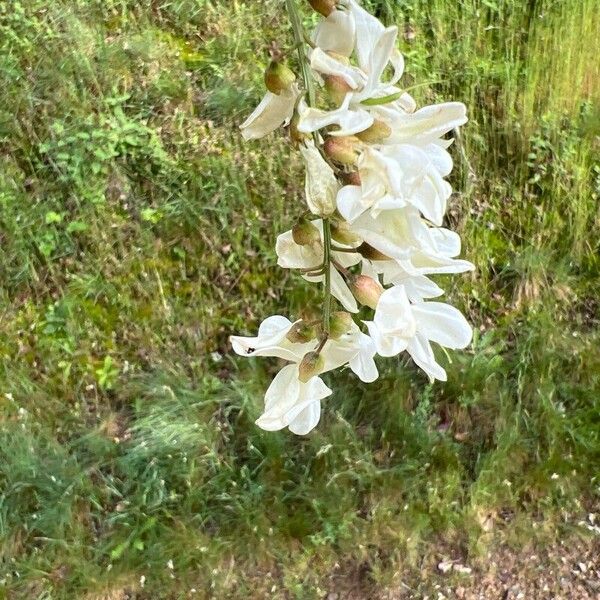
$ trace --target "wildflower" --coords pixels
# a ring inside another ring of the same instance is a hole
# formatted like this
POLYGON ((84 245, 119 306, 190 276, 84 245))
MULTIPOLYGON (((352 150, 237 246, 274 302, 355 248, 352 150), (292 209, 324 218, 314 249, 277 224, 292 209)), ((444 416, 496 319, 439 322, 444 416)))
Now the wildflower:
POLYGON ((446 382, 446 372, 436 361, 430 342, 435 342, 447 348, 458 349, 468 347, 472 338, 472 329, 462 314, 455 308, 447 304, 435 302, 424 302, 412 305, 403 286, 394 286, 383 293, 379 301, 373 321, 366 322, 370 335, 380 356, 393 357, 406 349, 417 365, 427 373, 431 381, 438 379, 446 382))

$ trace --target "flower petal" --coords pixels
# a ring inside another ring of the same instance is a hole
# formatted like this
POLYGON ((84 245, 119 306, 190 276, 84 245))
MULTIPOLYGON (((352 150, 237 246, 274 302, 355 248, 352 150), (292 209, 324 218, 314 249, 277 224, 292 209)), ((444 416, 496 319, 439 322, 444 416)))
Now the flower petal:
POLYGON ((434 353, 428 340, 423 334, 418 334, 410 340, 408 344, 407 349, 413 360, 429 377, 431 383, 436 379, 443 381, 447 381, 447 375, 445 371, 436 361, 434 353))
POLYGON ((320 401, 311 402, 311 403, 298 414, 289 424, 289 429, 293 434, 301 436, 307 435, 311 431, 317 426, 320 420, 321 412, 321 405, 320 401))
POLYGON ((262 138, 275 130, 283 124, 288 124, 293 114, 297 98, 299 94, 298 86, 294 84, 291 89, 283 92, 279 95, 268 92, 257 107, 253 112, 240 127, 244 139, 249 140, 262 138))
POLYGON ((374 360, 374 356, 376 353, 376 346, 372 339, 366 334, 359 332, 359 351, 354 358, 349 361, 349 365, 352 371, 365 383, 371 383, 375 381, 379 375, 377 367, 374 360))
POLYGON ((364 85, 366 80, 364 74, 357 68, 343 63, 335 59, 319 48, 315 48, 311 53, 310 62, 312 69, 323 75, 330 75, 342 78, 348 85, 351 89, 355 90, 364 85))
POLYGON ((362 108, 350 109, 350 102, 352 98, 352 93, 346 95, 346 98, 343 103, 338 109, 331 111, 327 111, 315 108, 310 108, 300 111, 298 130, 303 133, 312 133, 327 126, 334 125, 338 125, 340 129, 330 132, 330 135, 337 136, 344 136, 353 135, 369 128, 373 123, 374 119, 372 115, 362 108))
POLYGON ((430 340, 450 349, 462 349, 467 347, 471 342, 473 334, 472 328, 459 310, 448 304, 436 302, 425 302, 413 306, 413 313, 417 320, 418 330, 430 340))
POLYGON ((313 39, 316 46, 325 52, 331 51, 346 57, 350 56, 354 48, 356 29, 355 21, 353 15, 349 12, 338 10, 333 10, 329 15, 318 24, 313 39))

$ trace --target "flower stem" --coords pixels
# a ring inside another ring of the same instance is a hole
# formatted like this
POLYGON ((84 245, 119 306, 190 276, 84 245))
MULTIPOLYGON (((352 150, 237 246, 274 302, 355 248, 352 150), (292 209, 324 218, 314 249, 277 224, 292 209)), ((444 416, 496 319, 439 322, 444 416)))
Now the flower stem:
MULTIPOLYGON (((296 0, 286 0, 286 5, 294 35, 302 77, 307 95, 307 104, 313 108, 316 104, 316 95, 314 82, 305 51, 305 46, 308 42, 302 23, 296 0)), ((323 340, 328 339, 330 332, 331 302, 331 249, 332 241, 330 219, 323 217, 323 241, 324 251, 323 264, 324 280, 323 317, 323 340)), ((315 145, 321 152, 318 133, 314 132, 313 137, 315 145)))

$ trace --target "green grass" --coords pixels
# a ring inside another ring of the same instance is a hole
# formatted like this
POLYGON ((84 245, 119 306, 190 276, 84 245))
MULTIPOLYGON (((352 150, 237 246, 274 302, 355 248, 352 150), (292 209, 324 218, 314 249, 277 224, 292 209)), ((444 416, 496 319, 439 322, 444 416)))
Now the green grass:
POLYGON ((385 0, 369 3, 386 22, 400 24, 407 65, 406 84, 432 82, 416 91, 420 103, 454 99, 467 103, 471 119, 456 150, 455 195, 447 222, 462 232, 465 256, 478 266, 474 275, 443 279, 453 300, 479 329, 472 350, 447 356, 449 383, 431 386, 408 360, 381 360, 382 379, 366 386, 346 372, 327 378, 337 394, 327 401, 319 429, 305 439, 259 431, 254 425, 275 362, 236 360, 227 346, 230 332, 252 332, 269 313, 293 314, 315 300, 314 291, 275 266, 274 240, 302 210, 300 164, 280 137, 243 145, 236 127, 262 95, 261 80, 268 42, 290 40, 281 2, 178 0, 152 3, 127 0, 13 0, 0 5, 0 597, 36 599, 184 598, 195 588, 199 598, 318 598, 328 590, 358 585, 366 597, 394 588, 426 558, 447 550, 475 562, 496 544, 548 543, 585 534, 576 521, 597 503, 600 450, 599 250, 600 148, 600 40, 596 30, 598 0, 520 2, 516 0, 385 0))

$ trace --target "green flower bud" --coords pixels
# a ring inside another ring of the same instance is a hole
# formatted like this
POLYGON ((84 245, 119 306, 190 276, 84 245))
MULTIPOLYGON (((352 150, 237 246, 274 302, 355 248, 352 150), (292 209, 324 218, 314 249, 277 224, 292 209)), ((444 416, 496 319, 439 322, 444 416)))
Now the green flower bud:
POLYGON ((304 383, 306 383, 313 377, 318 375, 323 371, 325 364, 324 358, 318 352, 308 352, 303 358, 299 366, 299 380, 304 383))
POLYGON ((360 275, 353 278, 349 281, 349 286, 353 294, 359 303, 374 309, 376 308, 378 301, 384 290, 380 283, 371 277, 363 275, 360 275))
POLYGON ((389 257, 365 242, 363 242, 357 249, 358 253, 365 258, 372 260, 378 261, 391 260, 389 257))
POLYGON ((336 0, 307 0, 313 9, 321 14, 326 17, 335 9, 336 0))
POLYGON ((319 231, 308 219, 301 218, 292 229, 292 236, 296 244, 303 246, 312 244, 313 243, 321 241, 321 236, 319 231))
POLYGON ((349 223, 344 221, 340 221, 331 224, 331 230, 332 238, 337 242, 346 245, 351 245, 361 240, 361 238, 351 231, 349 223))
POLYGON ((380 143, 390 136, 392 132, 391 128, 384 122, 380 120, 375 120, 373 124, 367 129, 355 135, 362 141, 366 143, 380 143))
POLYGON ((347 93, 353 90, 341 76, 330 75, 325 77, 325 89, 329 97, 335 105, 341 105, 347 93))
POLYGON ((359 152, 358 147, 360 143, 357 137, 353 136, 335 137, 332 136, 327 139, 323 146, 324 151, 327 156, 334 161, 343 165, 354 165, 357 160, 359 152))
POLYGON ((267 89, 274 94, 279 95, 284 91, 288 90, 296 80, 295 74, 284 63, 276 61, 272 61, 265 72, 264 79, 267 89))
POLYGON ((314 326, 303 320, 302 320, 294 324, 286 336, 287 340, 293 343, 307 343, 316 338, 316 331, 314 326))
POLYGON ((343 311, 339 311, 332 314, 330 320, 330 337, 335 340, 339 339, 343 335, 347 333, 351 328, 353 321, 351 314, 343 311))

